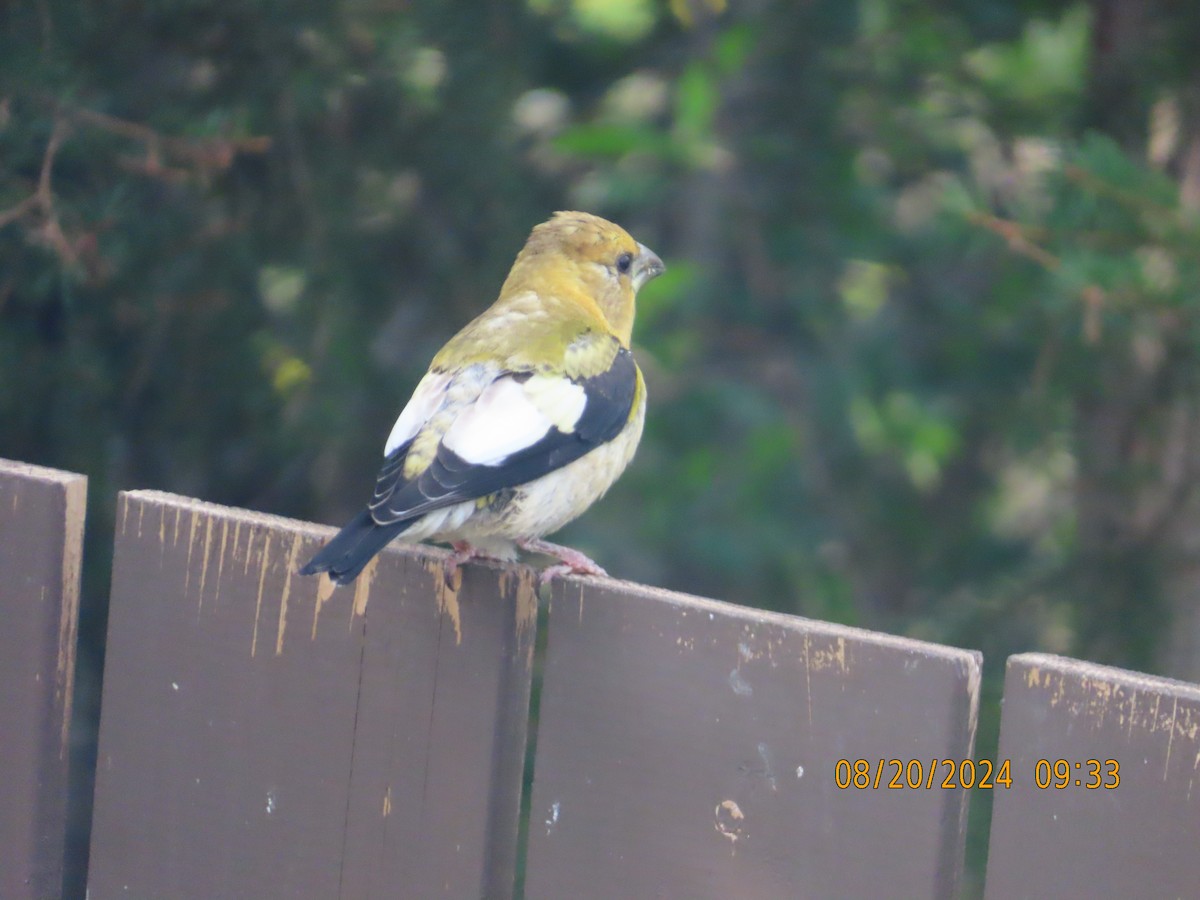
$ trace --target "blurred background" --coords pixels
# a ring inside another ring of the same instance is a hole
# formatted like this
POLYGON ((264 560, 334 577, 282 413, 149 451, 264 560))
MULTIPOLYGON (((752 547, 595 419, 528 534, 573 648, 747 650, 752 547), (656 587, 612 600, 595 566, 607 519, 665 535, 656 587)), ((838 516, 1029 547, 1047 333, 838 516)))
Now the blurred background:
MULTIPOLYGON (((641 297, 634 344, 651 392, 647 434, 635 463, 603 503, 561 535, 622 577, 746 604, 984 650, 987 668, 978 755, 993 756, 1004 657, 1038 649, 1200 681, 1200 296, 1200 5, 1188 0, 740 0, 495 0, 467 5, 418 0, 18 3, 0 5, 0 456, 87 473, 90 483, 76 739, 81 772, 94 751, 115 491, 155 488, 338 525, 365 501, 392 421, 440 344, 491 301, 530 228, 558 208, 582 208, 619 221, 670 267, 641 297)), ((972 866, 983 864, 989 797, 972 798, 972 866)), ((73 865, 81 873, 87 840, 81 824, 73 865)))

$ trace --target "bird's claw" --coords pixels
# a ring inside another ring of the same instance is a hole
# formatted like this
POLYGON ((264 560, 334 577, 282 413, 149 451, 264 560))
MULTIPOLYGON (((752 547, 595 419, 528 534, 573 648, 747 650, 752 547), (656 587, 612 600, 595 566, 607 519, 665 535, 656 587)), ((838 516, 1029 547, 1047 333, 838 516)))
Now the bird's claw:
POLYGON ((593 563, 589 566, 581 566, 564 563, 549 566, 542 570, 539 576, 539 585, 546 585, 556 577, 574 574, 589 575, 607 577, 607 573, 605 569, 593 563))
POLYGON ((528 539, 518 542, 519 546, 526 551, 546 554, 557 558, 561 562, 543 569, 539 577, 539 583, 544 586, 555 577, 576 574, 607 577, 607 572, 586 555, 574 549, 539 539, 528 539))

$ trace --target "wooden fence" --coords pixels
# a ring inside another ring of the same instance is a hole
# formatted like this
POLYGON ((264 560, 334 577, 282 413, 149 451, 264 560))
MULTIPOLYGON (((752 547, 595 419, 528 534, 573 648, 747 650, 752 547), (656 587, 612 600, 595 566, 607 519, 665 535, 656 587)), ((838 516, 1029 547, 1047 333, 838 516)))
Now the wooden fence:
MULTIPOLYGON (((994 805, 986 897, 1193 897, 1200 887, 1200 687, 1033 653, 1009 659, 998 760, 972 762, 981 666, 979 654, 607 580, 568 578, 554 582, 544 617, 530 570, 469 565, 457 591, 447 587, 438 550, 392 548, 347 588, 293 574, 329 529, 153 492, 129 492, 118 506, 88 886, 89 898, 457 897, 614 898, 956 897, 961 891, 968 791, 960 782, 989 779, 994 805), (521 815, 527 748, 536 746, 527 817, 521 815), (530 704, 538 641, 543 643, 540 695, 530 704)), ((66 757, 85 484, 80 476, 0 462, 0 898, 58 897, 65 831, 66 757)))

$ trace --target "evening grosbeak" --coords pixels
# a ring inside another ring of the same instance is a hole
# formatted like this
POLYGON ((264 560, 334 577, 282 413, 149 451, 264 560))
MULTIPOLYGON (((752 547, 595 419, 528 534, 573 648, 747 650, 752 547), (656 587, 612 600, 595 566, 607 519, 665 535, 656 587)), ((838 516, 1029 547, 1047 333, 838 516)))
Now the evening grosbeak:
POLYGON ((646 397, 644 381, 629 349, 638 289, 665 270, 661 259, 614 223, 584 212, 560 212, 534 228, 514 263, 495 303, 454 336, 436 356, 391 430, 371 502, 299 571, 303 574, 326 572, 335 583, 348 584, 390 540, 446 542, 454 547, 447 574, 472 557, 514 560, 517 548, 555 556, 562 562, 543 571, 541 581, 570 572, 604 575, 604 570, 582 553, 541 539, 577 517, 606 492, 630 462, 642 434, 646 397))

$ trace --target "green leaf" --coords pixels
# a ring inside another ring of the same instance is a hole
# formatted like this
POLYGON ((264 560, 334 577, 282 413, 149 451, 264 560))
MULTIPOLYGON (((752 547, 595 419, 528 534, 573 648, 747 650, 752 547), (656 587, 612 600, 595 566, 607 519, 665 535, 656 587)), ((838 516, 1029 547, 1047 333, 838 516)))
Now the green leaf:
POLYGON ((717 65, 722 74, 727 76, 736 73, 743 68, 754 43, 754 35, 748 24, 742 24, 730 28, 718 37, 714 50, 714 54, 717 65))
POLYGON ((871 319, 877 314, 887 299, 891 272, 887 266, 866 260, 849 260, 838 287, 843 303, 852 317, 859 320, 871 319))
POLYGON ((564 131, 552 140, 552 146, 561 153, 575 156, 593 158, 617 158, 633 152, 641 152, 664 156, 669 154, 671 147, 669 140, 659 131, 640 125, 616 124, 585 124, 575 126, 564 131))
POLYGON ((693 63, 684 70, 677 85, 676 104, 676 126, 680 133, 689 138, 695 139, 710 135, 718 103, 718 94, 713 76, 704 66, 698 63, 693 63))
POLYGON ((1041 106, 1081 94, 1086 83, 1091 30, 1091 13, 1089 7, 1079 4, 1066 11, 1058 23, 1035 19, 1027 24, 1020 39, 1010 44, 990 44, 969 53, 964 60, 968 69, 993 90, 1014 100, 1032 106, 1041 106))

